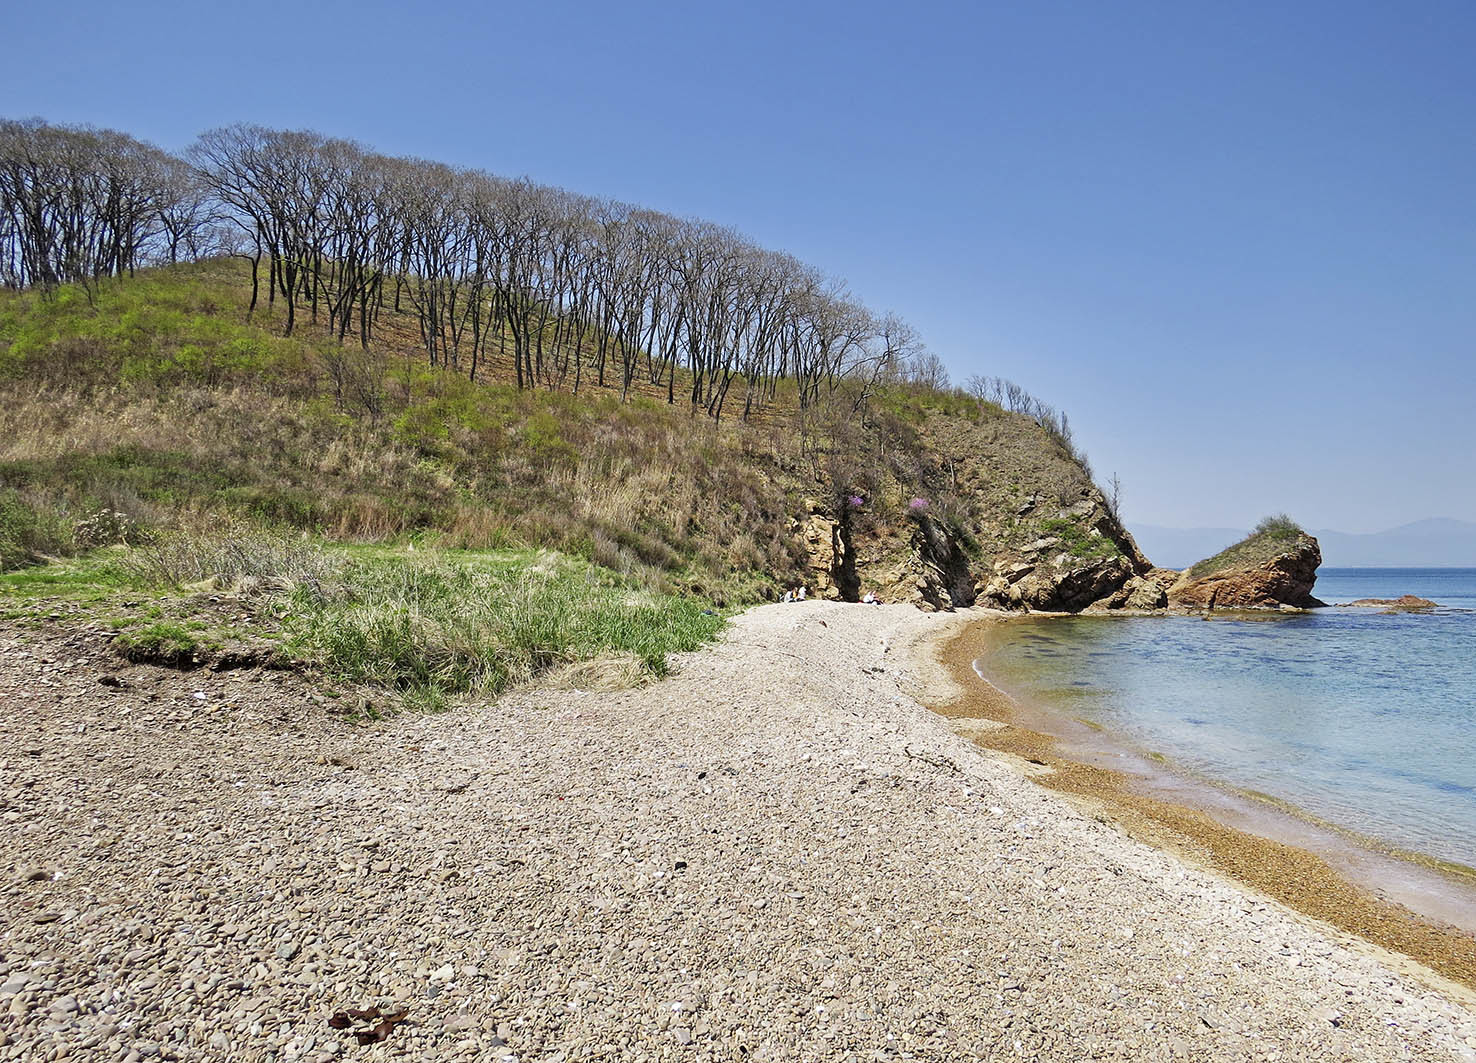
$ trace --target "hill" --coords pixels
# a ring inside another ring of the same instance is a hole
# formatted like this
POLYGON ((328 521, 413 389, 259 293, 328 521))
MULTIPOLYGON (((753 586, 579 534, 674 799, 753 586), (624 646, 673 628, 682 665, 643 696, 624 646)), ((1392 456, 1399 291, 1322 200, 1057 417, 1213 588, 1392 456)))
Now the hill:
POLYGON ((1320 529, 1315 532, 1323 546, 1326 563, 1332 567, 1476 567, 1476 523, 1444 518, 1432 518, 1409 523, 1377 533, 1359 534, 1320 529))
MULTIPOLYGON (((287 655, 332 662, 340 674, 408 689, 469 690, 490 675, 486 649, 503 623, 490 609, 472 618, 451 607, 454 596, 423 590, 492 566, 507 578, 482 587, 488 600, 511 600, 542 551, 553 551, 558 596, 600 580, 647 598, 667 631, 673 602, 691 600, 720 612, 806 584, 813 594, 856 601, 863 593, 945 609, 985 597, 1009 607, 1080 608, 1113 595, 1147 566, 1055 424, 970 395, 893 376, 878 380, 864 397, 803 405, 785 380, 762 410, 722 421, 655 384, 519 387, 512 366, 490 356, 475 379, 426 362, 411 313, 387 307, 367 350, 300 319, 289 337, 282 305, 250 312, 249 265, 220 257, 45 292, 0 292, 0 554, 7 567, 80 552, 76 579, 57 577, 51 591, 96 598, 99 579, 136 598, 141 580, 175 602, 149 624, 110 605, 109 621, 145 630, 134 652, 184 660, 265 638, 287 655), (264 619, 287 597, 303 624, 293 632, 269 621, 225 631, 179 593, 195 587, 257 601, 245 612, 264 619), (392 584, 412 556, 418 573, 410 603, 421 619, 394 633, 392 584), (89 547, 129 545, 133 568, 101 578, 89 547), (326 566, 299 556, 300 536, 332 556, 326 566), (404 660, 399 670, 371 677, 370 658, 404 660), (325 644, 328 631, 355 629, 357 644, 325 644), (351 355, 362 366, 348 389, 341 363, 351 355), (1001 588, 1029 586, 1025 601, 1001 588), (379 599, 378 613, 351 603, 379 599)), ((495 668, 499 682, 603 651, 564 631, 545 660, 495 668)), ((686 621, 636 655, 657 669, 665 647, 678 648, 701 634, 686 621)), ((578 594, 597 626, 610 601, 578 594)), ((13 595, 36 594, 38 576, 19 574, 13 595)), ((597 338, 568 354, 593 361, 597 338)))
POLYGON ((490 689, 608 653, 611 674, 659 674, 666 654, 714 633, 720 611, 794 590, 853 602, 866 595, 942 609, 981 601, 1029 609, 1156 608, 1164 594, 1093 481, 1064 415, 1006 380, 975 378, 959 390, 905 322, 860 305, 837 279, 721 226, 427 160, 386 155, 349 140, 243 124, 206 131, 179 157, 115 131, 0 120, 0 529, 0 570, 73 554, 77 562, 7 577, 3 585, 28 609, 45 586, 75 605, 105 601, 120 652, 186 666, 244 660, 306 663, 434 701, 449 690, 490 689))

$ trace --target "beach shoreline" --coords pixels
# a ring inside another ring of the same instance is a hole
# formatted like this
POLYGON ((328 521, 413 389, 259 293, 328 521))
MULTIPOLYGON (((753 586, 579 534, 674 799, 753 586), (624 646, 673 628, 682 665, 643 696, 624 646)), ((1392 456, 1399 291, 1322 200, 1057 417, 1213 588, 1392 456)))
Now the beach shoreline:
POLYGON ((619 692, 530 685, 491 701, 355 724, 334 713, 308 677, 257 670, 186 673, 118 660, 102 632, 0 623, 0 959, 0 1060, 161 1058, 330 1063, 357 1050, 341 1016, 366 1008, 402 1016, 383 1048, 409 1059, 835 1060, 1334 1059, 1476 1062, 1476 1009, 1460 988, 1125 832, 1120 824, 1031 781, 1014 759, 961 738, 935 710, 964 691, 939 655, 975 616, 816 601, 753 608, 736 617, 716 644, 675 658, 671 677, 619 692))
POLYGON ((1130 835, 1264 893, 1295 910, 1412 961, 1454 984, 1468 1000, 1476 1000, 1476 886, 1465 869, 1446 870, 1433 859, 1389 849, 1330 824, 1322 824, 1289 805, 1195 778, 1050 705, 1025 705, 982 675, 977 665, 997 627, 1016 618, 1004 614, 983 616, 956 629, 937 652, 957 691, 953 700, 932 705, 961 735, 1016 762, 1035 782, 1117 822, 1130 835))

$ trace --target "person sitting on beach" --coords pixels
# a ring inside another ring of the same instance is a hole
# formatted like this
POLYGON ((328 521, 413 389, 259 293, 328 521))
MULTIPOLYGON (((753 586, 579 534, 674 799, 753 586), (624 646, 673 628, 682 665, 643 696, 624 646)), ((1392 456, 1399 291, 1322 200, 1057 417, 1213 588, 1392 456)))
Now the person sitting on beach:
POLYGON ((872 592, 868 591, 862 598, 862 604, 880 604, 880 602, 872 592))
POLYGON ((807 586, 801 585, 798 590, 796 600, 801 601, 806 600, 807 594, 807 586))
POLYGON ((793 591, 789 590, 786 590, 781 598, 781 602, 787 604, 793 601, 793 591))

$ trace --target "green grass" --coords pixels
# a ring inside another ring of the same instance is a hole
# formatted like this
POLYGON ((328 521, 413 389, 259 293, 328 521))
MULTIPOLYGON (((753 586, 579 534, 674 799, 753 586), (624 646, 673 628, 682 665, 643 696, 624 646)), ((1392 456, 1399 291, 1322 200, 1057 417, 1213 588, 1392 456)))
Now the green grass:
POLYGON ((1039 523, 1042 536, 1053 536, 1060 539, 1067 553, 1080 559, 1099 559, 1121 556, 1121 548, 1107 536, 1093 535, 1080 522, 1067 518, 1048 518, 1039 523))
POLYGON ((1269 560, 1291 549, 1305 532, 1284 513, 1264 518, 1249 536, 1217 554, 1190 567, 1186 574, 1192 577, 1200 577, 1225 569, 1254 566, 1269 560))
POLYGON ((182 666, 192 662, 198 652, 212 648, 218 643, 207 635, 207 625, 202 621, 162 621, 133 628, 126 627, 117 634, 114 641, 115 648, 127 659, 182 666))
POLYGON ((437 710, 459 694, 493 695, 562 666, 609 660, 629 677, 666 675, 669 654, 696 649, 721 631, 726 619, 702 599, 648 590, 578 557, 533 550, 469 551, 335 545, 250 526, 226 524, 213 530, 174 531, 143 547, 115 547, 0 574, 0 614, 14 619, 45 615, 59 601, 79 605, 113 632, 115 649, 129 659, 187 667, 228 643, 277 643, 286 657, 323 674, 330 683, 372 686, 392 690, 407 707, 437 710))
POLYGON ((397 690, 410 704, 437 708, 451 695, 472 692, 494 694, 557 667, 611 655, 627 656, 649 675, 666 675, 668 654, 694 649, 717 634, 725 621, 700 600, 639 590, 579 558, 526 550, 421 554, 362 552, 347 563, 340 586, 329 593, 305 585, 289 596, 287 651, 318 663, 339 679, 397 690))
POLYGON ((237 261, 220 260, 147 270, 132 277, 100 281, 91 296, 80 286, 64 285, 47 299, 34 290, 0 295, 0 378, 23 374, 29 365, 44 360, 52 378, 85 381, 222 384, 250 378, 266 372, 303 371, 308 344, 298 338, 284 339, 260 324, 247 323, 239 313, 242 267, 237 261))

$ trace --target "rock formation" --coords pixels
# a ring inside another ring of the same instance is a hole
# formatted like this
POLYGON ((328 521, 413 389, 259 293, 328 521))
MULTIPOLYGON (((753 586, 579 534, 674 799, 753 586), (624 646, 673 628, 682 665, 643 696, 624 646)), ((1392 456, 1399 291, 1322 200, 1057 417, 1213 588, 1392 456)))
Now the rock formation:
POLYGON ((1311 592, 1321 560, 1320 548, 1314 537, 1301 533, 1294 540, 1277 547, 1277 552, 1261 559, 1249 558, 1206 572, 1195 573, 1201 566, 1186 571, 1168 591, 1168 603, 1171 609, 1187 611, 1207 611, 1230 609, 1274 609, 1285 605, 1300 608, 1318 607, 1325 604, 1312 597, 1311 592))
POLYGON ((1337 603, 1341 607, 1385 607, 1387 612, 1421 611, 1438 608, 1438 603, 1433 601, 1412 595, 1407 594, 1394 599, 1366 598, 1346 603, 1337 603))

